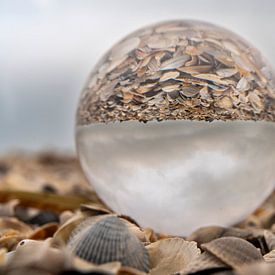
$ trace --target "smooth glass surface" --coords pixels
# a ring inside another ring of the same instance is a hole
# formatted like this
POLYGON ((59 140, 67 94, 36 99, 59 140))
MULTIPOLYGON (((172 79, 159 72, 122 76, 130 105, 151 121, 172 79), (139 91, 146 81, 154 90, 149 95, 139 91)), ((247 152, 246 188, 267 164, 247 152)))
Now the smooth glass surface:
POLYGON ((78 152, 83 169, 89 180, 105 203, 117 212, 129 215, 144 227, 151 227, 160 232, 181 235, 186 235, 201 226, 216 224, 227 226, 240 221, 261 204, 274 188, 275 178, 275 124, 266 122, 240 121, 225 122, 219 121, 210 122, 198 121, 171 121, 142 123, 134 121, 120 123, 96 124, 78 127, 76 137, 78 152))

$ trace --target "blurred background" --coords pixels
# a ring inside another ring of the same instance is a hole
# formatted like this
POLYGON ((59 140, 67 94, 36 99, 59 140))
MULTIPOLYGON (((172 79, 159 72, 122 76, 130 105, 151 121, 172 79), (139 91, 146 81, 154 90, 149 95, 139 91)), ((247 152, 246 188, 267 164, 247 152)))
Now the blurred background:
POLYGON ((213 0, 150 0, 129 1, 123 0, 110 1, 104 0, 0 0, 0 153, 18 149, 29 150, 54 149, 74 151, 74 118, 79 95, 89 73, 93 66, 104 52, 125 35, 143 26, 163 20, 178 19, 193 19, 204 20, 215 23, 230 29, 241 35, 261 50, 275 67, 275 37, 274 33, 275 21, 275 2, 271 0, 233 0, 229 1, 213 0))

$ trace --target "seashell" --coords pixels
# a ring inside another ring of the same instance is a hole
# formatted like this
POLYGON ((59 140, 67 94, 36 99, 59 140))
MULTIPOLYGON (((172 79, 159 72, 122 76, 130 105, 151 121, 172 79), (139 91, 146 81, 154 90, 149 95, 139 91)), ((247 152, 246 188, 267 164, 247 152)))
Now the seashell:
POLYGON ((43 240, 53 236, 55 232, 56 232, 58 228, 58 224, 56 223, 48 223, 34 230, 28 237, 29 238, 35 240, 43 240))
POLYGON ((7 254, 7 250, 5 248, 1 248, 0 251, 0 266, 2 266, 6 264, 7 264, 8 259, 7 254))
POLYGON ((0 247, 4 247, 10 250, 14 248, 20 240, 21 240, 28 237, 33 231, 28 225, 22 222, 15 218, 3 217, 1 218, 0 219, 0 247))
POLYGON ((235 274, 238 275, 274 275, 275 265, 275 263, 269 263, 262 262, 258 263, 254 263, 249 265, 245 265, 239 269, 235 271, 235 274))
POLYGON ((259 217, 262 227, 267 229, 271 227, 274 223, 275 225, 275 209, 273 208, 271 209, 265 210, 262 216, 260 217, 259 217))
MULTIPOLYGON (((1 218, 3 216, 11 217, 15 216, 16 205, 17 207, 19 203, 19 201, 20 200, 14 199, 12 200, 11 200, 5 203, 1 203, 0 206, 0 214, 1 218)), ((1 175, 1 171, 0 173, 1 175)))
POLYGON ((136 224, 129 221, 125 219, 123 219, 123 221, 126 225, 127 226, 129 231, 133 233, 141 242, 145 242, 145 243, 149 241, 149 240, 146 235, 144 231, 138 226, 136 224))
POLYGON ((54 243, 56 244, 63 245, 67 243, 70 237, 73 230, 81 223, 85 220, 91 222, 96 221, 98 216, 104 216, 101 214, 108 214, 111 212, 110 211, 98 204, 82 204, 80 208, 81 212, 76 214, 68 213, 69 217, 59 228, 55 233, 53 239, 54 237, 54 243))
POLYGON ((200 254, 200 249, 198 249, 195 242, 189 242, 184 240, 180 238, 171 238, 167 239, 163 239, 146 246, 150 256, 150 274, 153 275, 171 274, 179 271, 187 267, 190 262, 194 261, 200 254))
POLYGON ((131 267, 122 266, 119 270, 117 274, 118 275, 146 275, 147 273, 141 271, 131 267))
POLYGON ((136 236, 132 233, 121 219, 112 215, 108 215, 103 217, 97 221, 86 225, 80 224, 78 228, 73 232, 68 244, 69 249, 76 255, 81 258, 96 264, 101 264, 116 261, 120 261, 125 266, 129 266, 147 272, 149 269, 149 257, 146 249, 136 236))
POLYGON ((259 218, 260 217, 258 217, 254 215, 248 215, 250 216, 245 219, 245 220, 238 224, 239 227, 244 228, 252 228, 256 229, 261 228, 262 224, 261 226, 261 222, 259 218))
POLYGON ((271 231, 265 230, 264 233, 264 237, 266 244, 268 247, 268 248, 270 251, 275 249, 275 233, 274 235, 271 231))
POLYGON ((216 71, 219 76, 224 78, 233 76, 234 75, 238 72, 236 69, 229 68, 227 69, 220 69, 216 71))
POLYGON ((246 230, 237 228, 229 228, 218 226, 207 226, 209 227, 204 227, 200 228, 195 231, 188 237, 187 238, 188 241, 194 241, 198 243, 200 245, 204 243, 207 243, 215 239, 217 239, 223 237, 230 237, 228 236, 241 238, 247 240, 247 239, 252 237, 253 235, 252 233, 246 230))
POLYGON ((275 263, 275 249, 271 251, 263 256, 265 261, 265 262, 270 263, 275 263))
POLYGON ((8 230, 12 230, 20 232, 20 234, 25 235, 27 235, 32 232, 32 228, 31 227, 15 218, 2 217, 1 219, 0 217, 0 230, 1 236, 5 235, 8 231, 8 230))
POLYGON ((248 80, 244 77, 242 77, 238 82, 236 88, 238 90, 241 92, 243 92, 249 90, 250 87, 249 84, 248 80))
POLYGON ((60 220, 59 224, 61 225, 65 224, 68 220, 72 218, 74 214, 72 211, 68 210, 64 211, 59 215, 59 220, 60 220))
POLYGON ((226 96, 223 97, 219 99, 221 100, 217 101, 216 106, 218 106, 220 108, 227 108, 228 110, 232 108, 233 107, 233 103, 230 97, 226 96))
POLYGON ((224 270, 228 269, 228 266, 221 261, 216 257, 206 251, 205 251, 194 260, 189 263, 184 269, 177 273, 177 274, 181 275, 194 274, 192 273, 203 272, 207 272, 211 273, 211 271, 217 271, 224 270))
POLYGON ((96 273, 97 274, 111 275, 118 274, 118 273, 121 268, 121 263, 119 262, 113 262, 100 265, 96 265, 90 262, 84 260, 76 256, 72 258, 72 268, 71 268, 73 271, 74 272, 78 271, 82 273, 79 274, 84 274, 88 273, 89 275, 90 273, 92 274, 96 273))
POLYGON ((153 229, 149 228, 145 228, 144 230, 143 228, 143 231, 145 235, 146 240, 150 243, 155 242, 158 240, 158 236, 156 234, 153 229))
POLYGON ((189 86, 185 86, 187 87, 181 87, 183 88, 179 91, 180 95, 182 95, 186 97, 194 97, 199 94, 199 89, 195 87, 189 86))
POLYGON ((180 74, 179 72, 175 71, 169 71, 165 73, 160 77, 159 81, 162 82, 164 82, 168 80, 177 78, 180 74))
POLYGON ((94 204, 90 203, 92 204, 82 204, 80 208, 80 209, 82 213, 86 213, 90 216, 101 215, 105 214, 109 214, 112 212, 106 208, 98 204, 94 204))
POLYGON ((57 246, 61 246, 66 245, 70 237, 72 232, 80 223, 84 221, 86 217, 80 213, 78 213, 65 222, 55 233, 53 237, 53 243, 57 246))
POLYGON ((9 274, 8 272, 11 270, 15 270, 17 269, 21 271, 25 268, 34 268, 42 271, 46 271, 52 274, 56 274, 64 270, 65 267, 69 266, 70 259, 68 255, 62 250, 57 249, 50 246, 50 241, 42 241, 26 240, 22 240, 18 245, 13 255, 5 268, 5 274, 9 274))
POLYGON ((182 72, 195 74, 196 72, 197 74, 207 72, 211 69, 212 66, 210 65, 197 65, 199 66, 195 66, 183 67, 177 69, 181 71, 182 72))
POLYGON ((221 237, 223 238, 216 239, 208 243, 201 245, 202 249, 207 251, 229 266, 235 268, 237 268, 245 264, 251 263, 255 261, 262 261, 263 257, 258 249, 248 242, 242 239, 234 237, 221 237))
POLYGON ((15 253, 15 251, 11 251, 7 253, 6 254, 6 264, 8 264, 12 259, 15 253))
POLYGON ((167 70, 176 69, 182 66, 188 61, 190 60, 190 56, 188 55, 183 55, 181 56, 169 59, 168 60, 163 62, 160 67, 160 70, 167 70))

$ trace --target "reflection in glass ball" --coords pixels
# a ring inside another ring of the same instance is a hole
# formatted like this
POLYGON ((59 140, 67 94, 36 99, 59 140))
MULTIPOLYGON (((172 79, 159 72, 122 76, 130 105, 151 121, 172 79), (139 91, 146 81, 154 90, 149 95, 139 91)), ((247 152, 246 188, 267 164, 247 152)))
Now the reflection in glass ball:
POLYGON ((143 227, 151 227, 158 231, 172 234, 185 235, 201 226, 215 224, 227 226, 238 222, 255 209, 273 191, 275 180, 275 85, 273 72, 258 51, 237 35, 225 29, 207 23, 196 21, 174 21, 154 25, 132 33, 113 47, 100 61, 94 69, 81 96, 77 113, 76 141, 80 160, 85 173, 102 200, 114 210, 135 218, 143 227))

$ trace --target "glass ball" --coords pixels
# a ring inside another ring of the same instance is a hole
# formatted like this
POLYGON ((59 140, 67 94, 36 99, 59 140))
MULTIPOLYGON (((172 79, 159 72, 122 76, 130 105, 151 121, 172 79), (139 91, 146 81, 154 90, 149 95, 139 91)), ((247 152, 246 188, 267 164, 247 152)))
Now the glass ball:
POLYGON ((76 142, 81 164, 88 179, 102 200, 114 211, 131 216, 143 227, 150 227, 159 232, 177 235, 186 235, 201 226, 214 225, 229 226, 239 222, 260 205, 274 189, 275 177, 275 79, 271 68, 256 49, 239 36, 223 28, 203 22, 182 20, 162 23, 144 28, 129 35, 108 51, 94 68, 81 95, 77 112, 76 131, 76 142))

